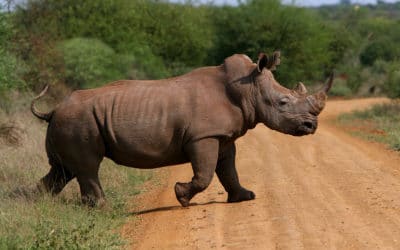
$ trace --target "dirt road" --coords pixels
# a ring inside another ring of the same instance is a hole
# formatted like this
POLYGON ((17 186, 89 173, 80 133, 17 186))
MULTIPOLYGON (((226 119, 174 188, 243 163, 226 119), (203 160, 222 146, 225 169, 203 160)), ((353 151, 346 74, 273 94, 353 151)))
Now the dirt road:
POLYGON ((208 189, 194 198, 192 202, 198 204, 182 209, 174 197, 173 187, 176 181, 190 181, 192 172, 190 166, 187 164, 161 170, 167 181, 139 199, 140 204, 132 212, 137 213, 141 220, 140 225, 132 223, 125 226, 124 231, 125 236, 134 238, 133 249, 324 249, 400 249, 400 159, 399 154, 386 149, 383 145, 367 142, 350 136, 331 125, 328 120, 339 113, 362 108, 375 103, 384 101, 384 99, 366 99, 346 101, 329 101, 323 113, 318 130, 315 135, 298 138, 278 133, 260 125, 237 141, 237 165, 242 185, 256 193, 256 200, 233 204, 225 203, 226 195, 216 176, 208 189))

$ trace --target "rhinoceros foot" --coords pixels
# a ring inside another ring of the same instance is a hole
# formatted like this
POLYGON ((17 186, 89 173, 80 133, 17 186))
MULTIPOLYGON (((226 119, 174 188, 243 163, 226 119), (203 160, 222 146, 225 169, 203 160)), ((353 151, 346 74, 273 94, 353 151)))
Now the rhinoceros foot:
POLYGON ((181 183, 177 182, 175 185, 175 192, 177 200, 178 200, 183 207, 185 207, 189 206, 189 203, 191 199, 193 196, 190 191, 190 184, 188 183, 181 183))
POLYGON ((236 192, 232 192, 228 194, 228 201, 229 203, 238 202, 249 200, 251 200, 255 199, 255 195, 254 192, 248 190, 244 188, 241 188, 240 190, 236 192))

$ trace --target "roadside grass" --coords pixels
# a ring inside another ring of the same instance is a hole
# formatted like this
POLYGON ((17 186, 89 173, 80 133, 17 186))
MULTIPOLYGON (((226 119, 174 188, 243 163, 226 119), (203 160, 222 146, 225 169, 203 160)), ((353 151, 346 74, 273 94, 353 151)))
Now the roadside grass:
POLYGON ((120 235, 120 226, 132 217, 128 215, 128 200, 140 192, 140 184, 151 178, 151 172, 118 166, 110 160, 105 158, 100 169, 100 177, 107 200, 107 205, 102 208, 91 209, 81 205, 79 187, 76 180, 71 181, 61 193, 55 197, 48 195, 27 196, 19 194, 15 195, 15 190, 27 190, 34 189, 38 180, 48 172, 49 168, 44 145, 45 139, 46 123, 38 121, 29 113, 18 112, 13 114, 7 114, 0 109, 0 249, 118 249, 124 246, 125 242, 120 235))
POLYGON ((357 111, 339 116, 338 121, 342 125, 351 133, 357 136, 387 144, 394 150, 400 151, 400 100, 393 100, 392 102, 373 106, 369 109, 361 111, 357 111))

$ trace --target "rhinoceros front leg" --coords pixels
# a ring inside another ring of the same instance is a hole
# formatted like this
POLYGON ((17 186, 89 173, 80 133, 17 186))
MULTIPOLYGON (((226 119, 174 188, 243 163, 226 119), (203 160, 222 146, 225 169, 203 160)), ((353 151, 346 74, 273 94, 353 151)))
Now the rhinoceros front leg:
POLYGON ((253 192, 246 189, 241 186, 239 180, 235 164, 236 148, 234 143, 233 143, 227 147, 227 149, 222 152, 219 157, 217 165, 216 170, 217 175, 221 183, 225 189, 228 193, 228 202, 239 202, 247 200, 251 200, 255 198, 255 194, 253 192))
POLYGON ((194 142, 190 143, 185 147, 185 151, 189 158, 192 166, 194 175, 191 182, 187 183, 176 183, 175 188, 176 196, 181 205, 185 207, 189 205, 190 200, 198 193, 202 191, 208 187, 211 181, 215 171, 218 158, 219 141, 215 138, 207 138, 194 142))

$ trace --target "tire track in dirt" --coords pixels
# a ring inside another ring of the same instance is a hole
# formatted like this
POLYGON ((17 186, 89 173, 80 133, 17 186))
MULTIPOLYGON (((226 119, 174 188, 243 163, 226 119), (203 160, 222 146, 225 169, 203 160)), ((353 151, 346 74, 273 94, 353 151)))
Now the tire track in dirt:
POLYGON ((362 108, 387 100, 374 98, 357 100, 328 102, 320 121, 320 125, 315 135, 303 137, 294 137, 278 133, 260 125, 237 141, 237 165, 242 185, 254 191, 257 197, 252 201, 233 204, 225 203, 226 195, 216 176, 208 189, 194 198, 191 202, 198 203, 188 208, 181 208, 175 198, 173 187, 176 181, 190 181, 192 173, 190 165, 186 164, 165 169, 168 173, 164 184, 143 195, 133 213, 138 213, 142 221, 139 226, 129 222, 122 231, 125 237, 134 239, 132 249, 327 249, 400 249, 400 155, 387 149, 380 144, 368 142, 352 137, 331 125, 328 120, 340 113, 362 108))

